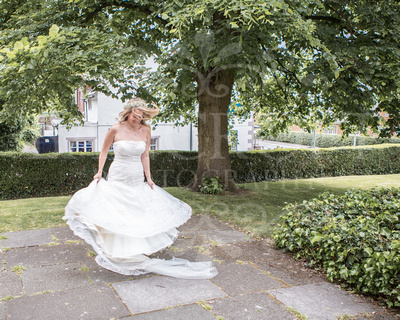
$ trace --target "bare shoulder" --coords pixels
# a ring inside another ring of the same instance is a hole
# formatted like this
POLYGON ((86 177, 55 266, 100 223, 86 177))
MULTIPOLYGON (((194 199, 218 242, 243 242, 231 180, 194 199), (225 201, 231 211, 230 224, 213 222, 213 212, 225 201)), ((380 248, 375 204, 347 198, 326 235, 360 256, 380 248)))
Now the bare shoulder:
POLYGON ((112 125, 110 129, 109 130, 111 133, 116 134, 120 129, 121 131, 122 126, 121 123, 117 123, 113 125, 112 125))
POLYGON ((119 128, 121 128, 119 123, 117 124, 115 124, 111 126, 107 133, 106 137, 111 138, 112 142, 113 141, 117 133, 118 132, 122 129, 119 128))
POLYGON ((141 129, 143 133, 142 137, 143 135, 145 139, 148 143, 150 143, 151 137, 151 128, 147 126, 143 125, 141 129))
POLYGON ((151 133, 151 128, 150 127, 146 125, 142 125, 141 129, 144 130, 145 133, 147 134, 151 133))
POLYGON ((149 126, 143 125, 141 129, 142 130, 143 130, 145 136, 147 137, 151 136, 151 128, 149 126))
POLYGON ((113 124, 110 129, 111 130, 116 130, 121 127, 122 123, 118 123, 120 122, 113 124))

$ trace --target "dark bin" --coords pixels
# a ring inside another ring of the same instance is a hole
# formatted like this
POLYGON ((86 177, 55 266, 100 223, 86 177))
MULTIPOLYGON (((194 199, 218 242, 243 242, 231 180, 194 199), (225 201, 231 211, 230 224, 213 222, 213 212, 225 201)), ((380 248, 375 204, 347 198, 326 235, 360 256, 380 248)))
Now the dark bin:
POLYGON ((45 136, 38 138, 36 142, 36 150, 37 148, 39 154, 44 153, 54 152, 58 152, 58 136, 45 136))

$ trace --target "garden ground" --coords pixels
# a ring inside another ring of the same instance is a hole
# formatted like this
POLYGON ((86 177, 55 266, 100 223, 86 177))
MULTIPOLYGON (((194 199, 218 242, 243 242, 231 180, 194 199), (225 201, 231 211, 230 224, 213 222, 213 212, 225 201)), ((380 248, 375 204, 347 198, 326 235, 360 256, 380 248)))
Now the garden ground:
POLYGON ((154 256, 169 259, 173 256, 195 261, 213 260, 219 272, 212 280, 185 280, 153 275, 130 277, 119 275, 100 268, 95 264, 92 249, 74 236, 69 229, 62 225, 62 211, 69 197, 12 200, 0 202, 1 229, 0 244, 2 248, 3 269, 0 273, 0 320, 19 319, 153 319, 382 319, 396 319, 396 310, 389 311, 372 300, 341 290, 338 285, 328 282, 324 276, 307 268, 303 261, 294 261, 291 256, 276 250, 270 238, 261 236, 270 235, 286 202, 307 200, 326 190, 340 195, 350 188, 367 188, 400 185, 400 175, 331 178, 266 182, 242 185, 246 191, 237 195, 207 196, 176 188, 166 189, 193 207, 195 215, 180 230, 180 237, 173 246, 154 256))
POLYGON ((294 261, 290 256, 275 249, 270 239, 256 240, 224 223, 205 215, 195 215, 181 229, 180 237, 172 247, 159 253, 154 257, 170 259, 174 256, 194 261, 213 261, 220 274, 210 280, 187 280, 149 274, 141 276, 124 276, 102 269, 95 263, 92 249, 73 235, 67 227, 5 233, 1 235, 3 251, 3 269, 0 273, 0 320, 57 319, 109 319, 156 320, 160 319, 183 320, 189 319, 204 320, 218 319, 223 320, 260 319, 316 319, 380 319, 393 320, 397 318, 395 310, 388 310, 372 300, 341 290, 339 285, 328 282, 323 275, 308 269, 302 261, 294 261))

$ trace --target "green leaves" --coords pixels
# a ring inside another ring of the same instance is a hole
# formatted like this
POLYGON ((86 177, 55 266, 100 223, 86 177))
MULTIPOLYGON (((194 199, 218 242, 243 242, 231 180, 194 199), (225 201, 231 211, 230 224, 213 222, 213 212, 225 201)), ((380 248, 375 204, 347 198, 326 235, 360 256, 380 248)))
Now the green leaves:
POLYGON ((57 25, 53 24, 49 30, 49 35, 51 38, 55 38, 58 34, 59 30, 59 27, 57 25))
POLYGON ((400 226, 398 222, 400 215, 400 189, 392 188, 385 189, 374 189, 369 191, 351 190, 341 197, 326 193, 321 194, 319 198, 301 204, 287 206, 282 225, 276 228, 274 237, 276 245, 280 248, 293 252, 297 258, 307 259, 310 265, 317 265, 325 271, 329 279, 343 281, 357 291, 385 299, 388 306, 400 306, 400 293, 397 289, 400 276, 400 226))
POLYGON ((243 0, 134 1, 44 1, 38 0, 24 1, 11 0, 0 2, 0 53, 1 57, 0 94, 7 112, 24 112, 28 107, 33 111, 54 108, 69 113, 71 120, 79 116, 70 101, 75 87, 86 85, 110 95, 121 94, 123 99, 129 98, 137 86, 140 93, 160 102, 164 105, 163 119, 178 120, 181 116, 192 119, 198 110, 196 74, 206 74, 220 68, 235 73, 232 104, 240 103, 243 107, 240 116, 256 111, 263 115, 272 131, 282 131, 295 122, 310 129, 317 121, 327 125, 340 119, 344 130, 349 133, 371 126, 385 135, 400 131, 399 95, 400 75, 400 8, 391 1, 361 0, 329 3, 318 0, 285 1, 243 0), (154 56, 159 66, 156 72, 145 71, 142 64, 150 56, 154 56), (389 122, 382 122, 375 114, 378 110, 390 114, 389 122), (118 93, 112 90, 111 85, 116 85, 118 93))
POLYGON ((320 241, 324 238, 326 238, 323 235, 317 232, 316 234, 315 232, 314 238, 313 236, 310 240, 311 244, 313 244, 320 241))

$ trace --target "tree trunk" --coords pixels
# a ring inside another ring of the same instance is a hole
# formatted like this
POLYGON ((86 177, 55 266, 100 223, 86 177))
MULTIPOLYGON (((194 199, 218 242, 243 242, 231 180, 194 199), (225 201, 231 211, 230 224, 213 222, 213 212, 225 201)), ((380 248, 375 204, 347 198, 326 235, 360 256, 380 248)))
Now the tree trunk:
POLYGON ((214 70, 209 70, 205 72, 199 72, 194 75, 197 85, 197 96, 199 105, 198 120, 198 166, 196 174, 190 186, 193 190, 198 191, 204 177, 221 177, 224 186, 224 190, 237 190, 236 186, 233 180, 229 153, 228 138, 228 112, 234 79, 234 72, 224 70, 219 68, 214 70))

